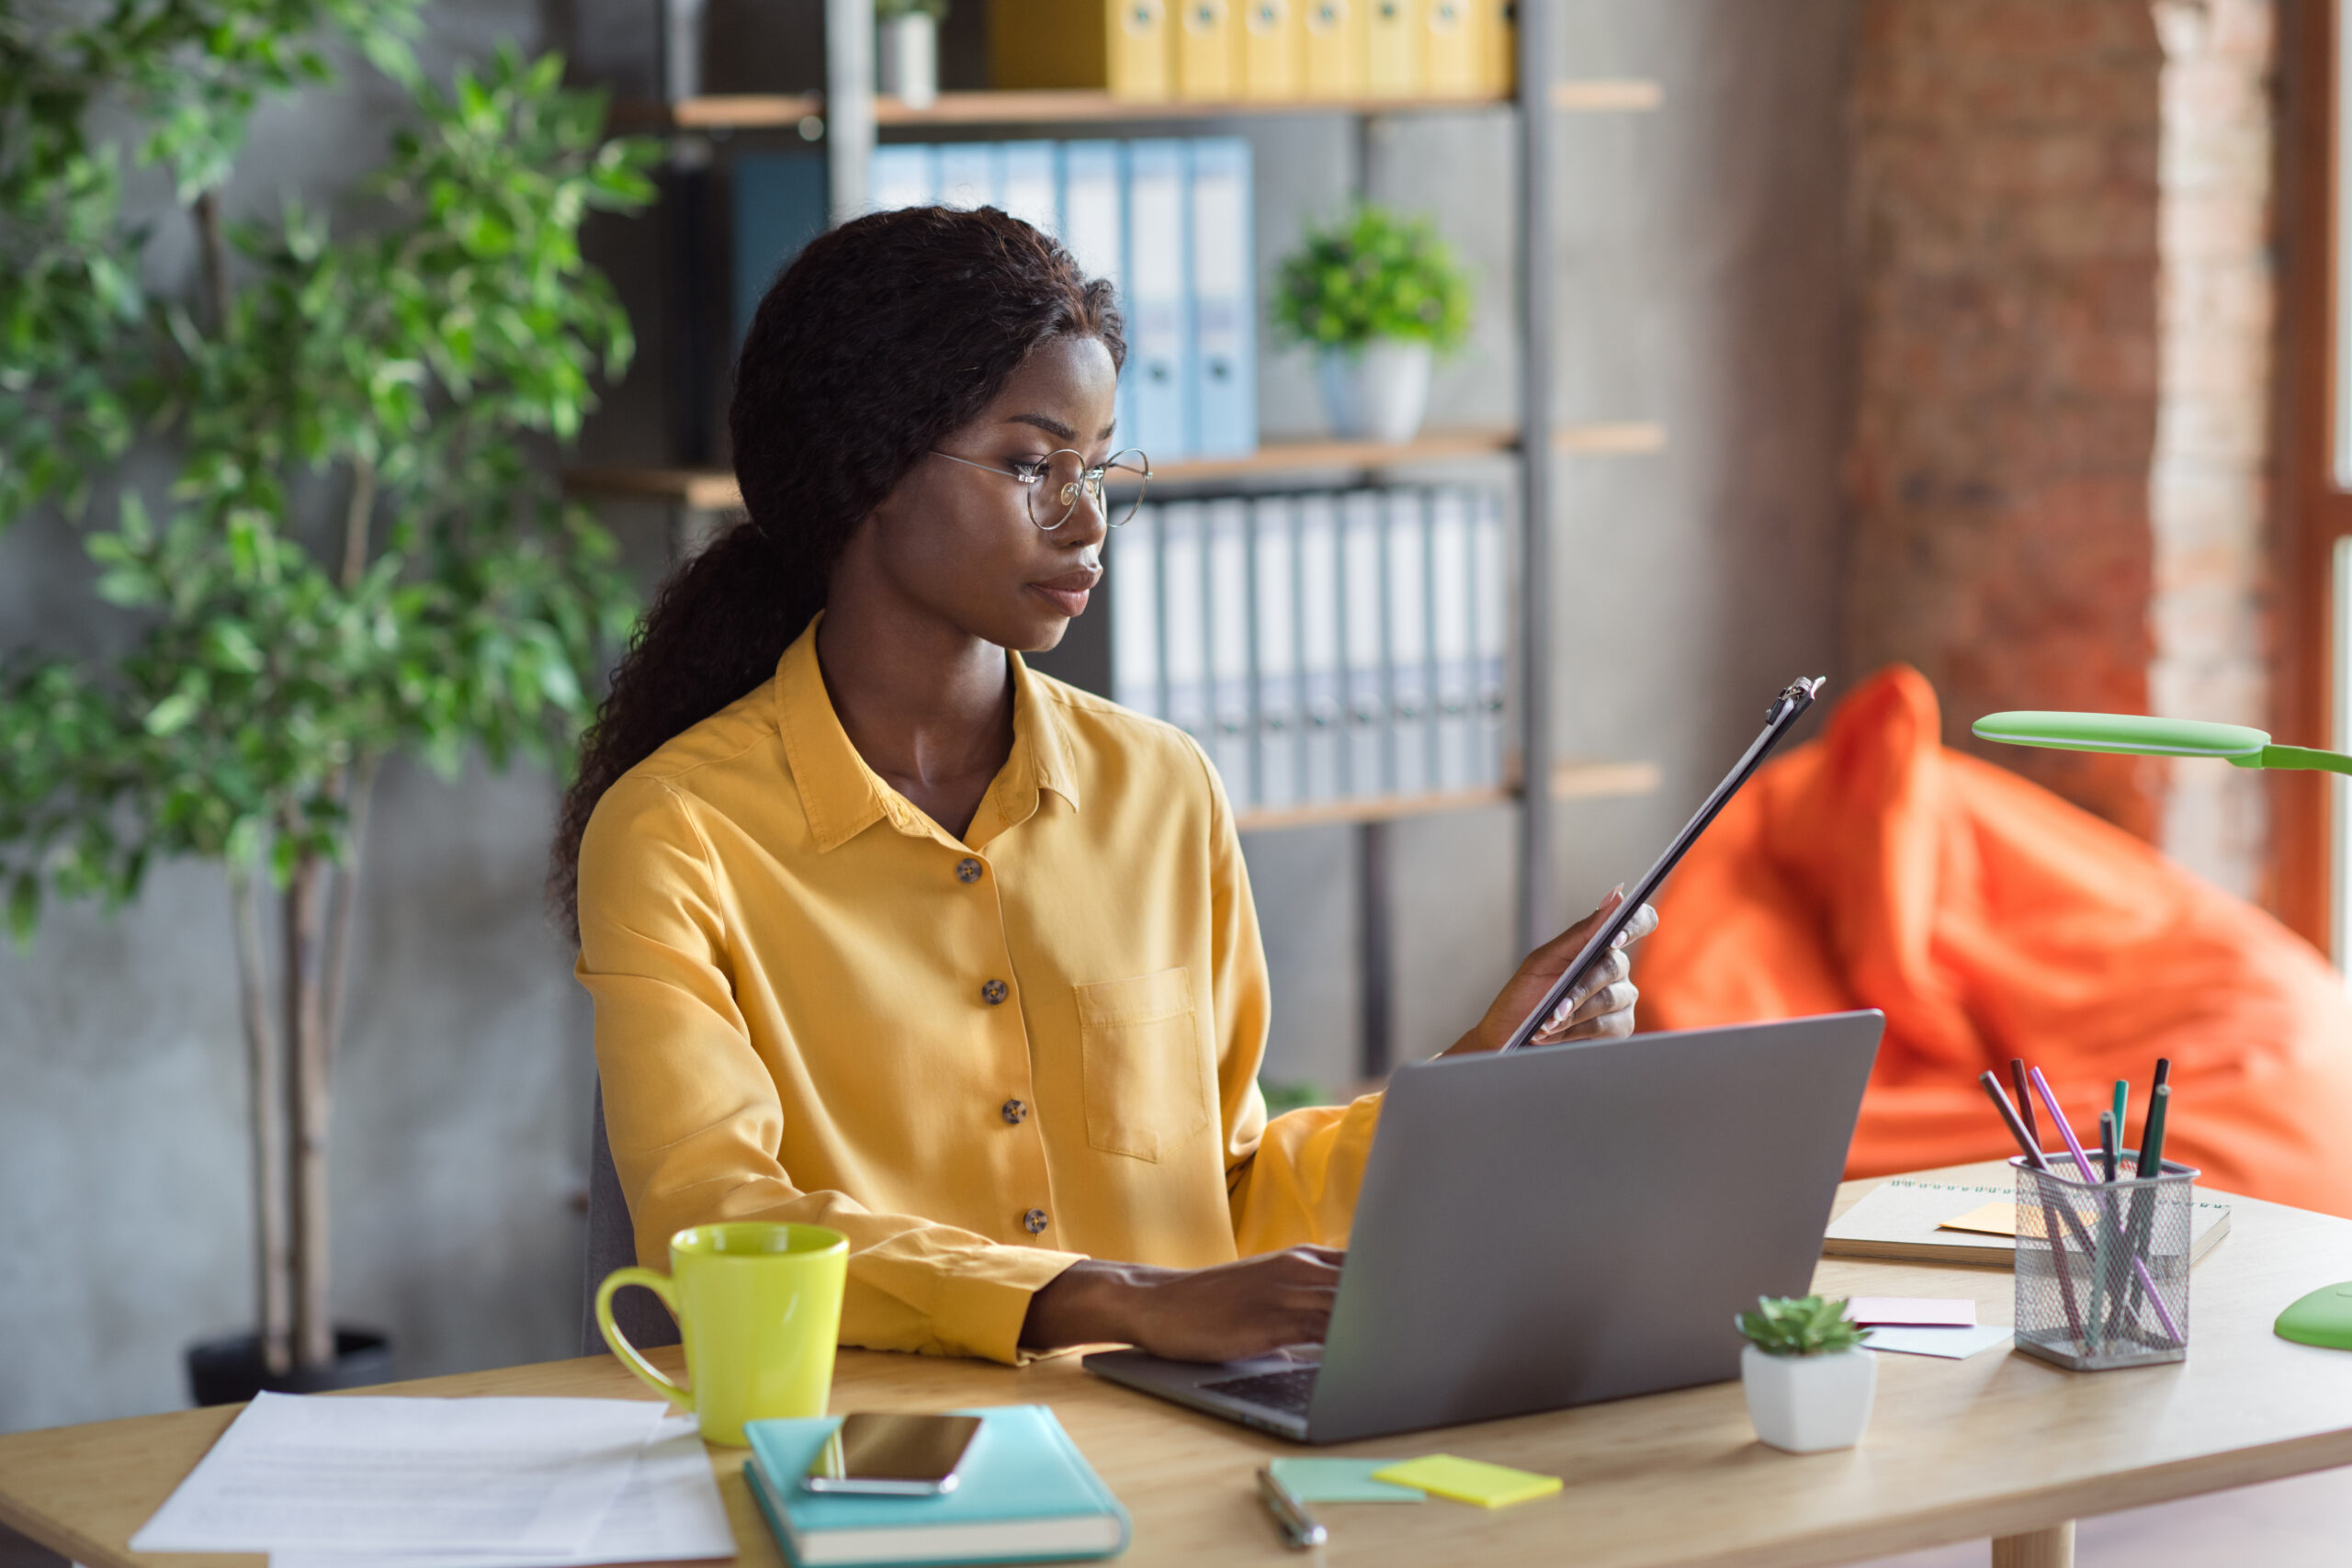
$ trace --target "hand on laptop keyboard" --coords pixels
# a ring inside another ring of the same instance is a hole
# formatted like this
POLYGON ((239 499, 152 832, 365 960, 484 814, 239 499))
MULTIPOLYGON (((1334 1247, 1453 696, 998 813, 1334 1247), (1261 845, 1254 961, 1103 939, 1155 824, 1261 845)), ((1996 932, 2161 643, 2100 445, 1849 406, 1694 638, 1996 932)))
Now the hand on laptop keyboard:
POLYGON ((1246 1359, 1295 1344, 1319 1343, 1325 1335, 1345 1256, 1343 1249, 1300 1247, 1204 1269, 1180 1269, 1093 1260, 1076 1263, 1033 1296, 1021 1343, 1034 1348, 1120 1341, 1174 1360, 1216 1361, 1246 1359))

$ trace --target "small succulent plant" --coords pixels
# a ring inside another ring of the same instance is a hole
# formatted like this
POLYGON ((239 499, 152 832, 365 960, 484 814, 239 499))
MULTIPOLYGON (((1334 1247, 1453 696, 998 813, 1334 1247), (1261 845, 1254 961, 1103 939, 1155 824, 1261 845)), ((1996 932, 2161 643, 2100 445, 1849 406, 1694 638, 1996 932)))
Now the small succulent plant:
POLYGON ((1736 1322, 1741 1333, 1767 1355, 1787 1357, 1827 1355, 1860 1347, 1870 1337, 1870 1331, 1852 1323, 1847 1316, 1849 1299, 1815 1296, 1802 1298, 1758 1298, 1757 1310, 1741 1313, 1736 1322))

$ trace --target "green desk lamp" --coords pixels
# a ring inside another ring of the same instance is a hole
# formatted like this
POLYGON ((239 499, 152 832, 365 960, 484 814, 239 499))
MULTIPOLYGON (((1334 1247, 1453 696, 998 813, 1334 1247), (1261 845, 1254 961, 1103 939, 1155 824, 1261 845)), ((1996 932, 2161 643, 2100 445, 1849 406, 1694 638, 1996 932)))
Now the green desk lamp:
POLYGON ((2112 714, 2018 711, 1989 715, 1972 727, 1978 738, 2022 745, 2082 751, 2220 759, 2240 768, 2324 771, 2352 774, 2352 756, 2334 751, 2273 744, 2267 732, 2247 727, 2199 721, 2112 714))
MULTIPOLYGON (((1988 715, 1972 727, 1981 739, 2029 746, 2098 752, 2218 759, 2248 769, 2316 770, 2352 774, 2352 757, 2340 752, 2274 744, 2267 732, 2245 726, 2113 714, 2018 711, 1988 715)), ((2352 1280, 2314 1290, 2288 1306, 2277 1319, 2273 1329, 2281 1338, 2323 1348, 2352 1349, 2352 1280)))

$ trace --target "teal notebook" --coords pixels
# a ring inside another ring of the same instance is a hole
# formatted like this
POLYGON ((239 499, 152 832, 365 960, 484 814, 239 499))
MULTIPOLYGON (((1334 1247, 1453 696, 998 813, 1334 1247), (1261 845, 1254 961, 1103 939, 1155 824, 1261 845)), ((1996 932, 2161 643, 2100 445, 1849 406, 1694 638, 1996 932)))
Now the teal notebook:
POLYGON ((880 1497, 813 1494, 799 1482, 839 1422, 838 1417, 756 1421, 744 1428, 752 1453, 744 1470, 748 1483, 786 1558, 797 1568, 831 1568, 831 1564, 891 1565, 967 1564, 1096 1558, 1118 1552, 1129 1540, 1129 1518, 1046 1406, 1013 1405, 956 1412, 981 1416, 982 1426, 963 1460, 956 1490, 937 1496, 880 1497))

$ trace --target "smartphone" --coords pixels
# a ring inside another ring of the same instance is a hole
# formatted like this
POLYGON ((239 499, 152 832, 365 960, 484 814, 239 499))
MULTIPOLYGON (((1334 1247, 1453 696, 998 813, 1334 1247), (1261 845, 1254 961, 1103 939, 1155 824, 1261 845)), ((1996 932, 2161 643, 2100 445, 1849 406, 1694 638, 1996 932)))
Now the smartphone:
POLYGON ((981 1424, 978 1416, 855 1413, 846 1416, 812 1462, 801 1485, 813 1492, 894 1495, 933 1495, 953 1492, 957 1483, 957 1470, 981 1424))

